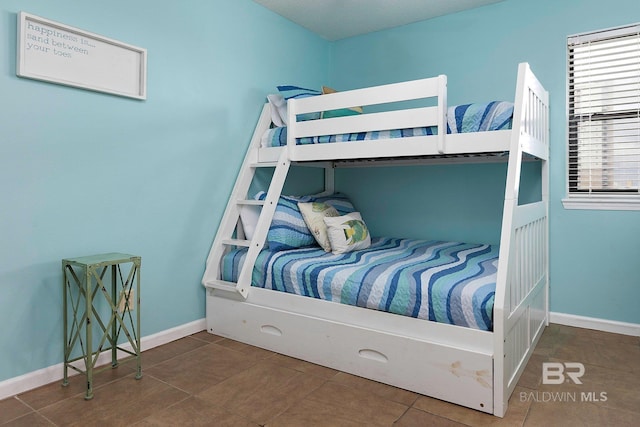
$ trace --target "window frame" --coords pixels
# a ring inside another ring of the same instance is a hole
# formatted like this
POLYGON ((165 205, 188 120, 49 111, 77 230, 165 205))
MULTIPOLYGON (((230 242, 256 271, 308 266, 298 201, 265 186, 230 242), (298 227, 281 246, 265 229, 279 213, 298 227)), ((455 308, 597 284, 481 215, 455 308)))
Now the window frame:
MULTIPOLYGON (((570 114, 572 110, 571 105, 571 51, 574 40, 593 41, 599 41, 636 34, 640 39, 640 23, 571 35, 567 37, 566 84, 566 170, 566 197, 562 200, 563 206, 567 209, 625 210, 640 210, 640 182, 637 189, 624 191, 616 190, 594 190, 580 191, 571 187, 571 174, 575 170, 571 163, 579 155, 571 153, 573 146, 571 142, 571 123, 575 122, 570 114)), ((591 116, 597 119, 602 118, 603 113, 595 113, 591 116)), ((640 55, 640 44, 638 50, 640 55)), ((615 114, 605 116, 610 117, 615 114)))

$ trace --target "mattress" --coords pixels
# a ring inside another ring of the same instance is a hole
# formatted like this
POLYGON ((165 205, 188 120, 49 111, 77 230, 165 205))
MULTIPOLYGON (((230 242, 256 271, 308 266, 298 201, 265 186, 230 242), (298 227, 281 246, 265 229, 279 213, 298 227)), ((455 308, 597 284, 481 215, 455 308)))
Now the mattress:
MULTIPOLYGON (((493 101, 486 103, 478 103, 453 106, 448 108, 447 123, 447 133, 464 133, 512 129, 513 103, 502 101, 493 101)), ((365 140, 388 139, 419 136, 437 135, 437 127, 424 127, 352 133, 335 135, 327 135, 299 138, 295 142, 300 145, 309 144, 360 141, 365 140)), ((267 147, 285 146, 287 142, 287 127, 276 127, 267 130, 262 136, 261 147, 267 147)))
MULTIPOLYGON (((370 248, 343 254, 326 253, 320 246, 280 251, 262 250, 258 257, 252 275, 252 285, 259 287, 428 320, 489 331, 493 329, 493 308, 498 260, 498 246, 494 245, 392 238, 373 238, 370 248)), ((246 248, 239 248, 228 253, 222 260, 223 280, 236 282, 246 254, 246 248)))

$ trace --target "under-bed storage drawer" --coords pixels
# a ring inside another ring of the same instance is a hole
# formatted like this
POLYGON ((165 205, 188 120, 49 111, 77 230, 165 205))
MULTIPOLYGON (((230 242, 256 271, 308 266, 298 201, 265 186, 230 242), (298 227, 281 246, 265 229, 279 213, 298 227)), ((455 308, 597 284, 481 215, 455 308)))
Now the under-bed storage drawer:
POLYGON ((491 355, 412 338, 400 336, 348 324, 214 296, 209 293, 207 297, 207 325, 209 332, 346 372, 375 380, 489 413, 493 412, 493 364, 491 355))

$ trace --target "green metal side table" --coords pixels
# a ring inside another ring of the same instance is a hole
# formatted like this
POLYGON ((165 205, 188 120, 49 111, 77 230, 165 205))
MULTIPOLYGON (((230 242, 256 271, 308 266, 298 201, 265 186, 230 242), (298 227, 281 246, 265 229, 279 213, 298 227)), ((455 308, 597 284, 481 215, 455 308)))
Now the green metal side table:
POLYGON ((87 386, 85 399, 93 399, 93 374, 109 368, 118 367, 118 350, 134 356, 136 363, 136 379, 142 378, 140 336, 140 277, 141 257, 122 253, 109 253, 62 260, 63 279, 64 367, 63 386, 68 385, 68 367, 86 376, 87 386), (96 364, 101 353, 111 350, 111 364, 96 370, 96 364), (125 342, 119 343, 120 333, 125 335, 131 350, 122 346, 125 342), (122 276, 125 271, 126 279, 122 276), (84 368, 80 361, 84 361, 84 368))

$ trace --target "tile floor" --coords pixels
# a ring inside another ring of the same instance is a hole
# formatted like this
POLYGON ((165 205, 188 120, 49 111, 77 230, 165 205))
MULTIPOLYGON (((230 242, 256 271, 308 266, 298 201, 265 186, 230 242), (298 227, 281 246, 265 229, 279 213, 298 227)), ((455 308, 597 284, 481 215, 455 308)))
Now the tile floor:
POLYGON ((63 388, 58 382, 0 401, 0 425, 5 426, 244 426, 475 426, 499 425, 518 426, 640 426, 640 338, 562 326, 552 324, 545 331, 511 398, 508 412, 503 419, 305 362, 202 332, 143 352, 143 379, 136 381, 132 364, 123 363, 117 368, 102 372, 95 377, 94 399, 85 402, 82 377, 72 377, 70 386, 63 388), (581 384, 542 384, 542 362, 581 362, 586 367, 581 384))

